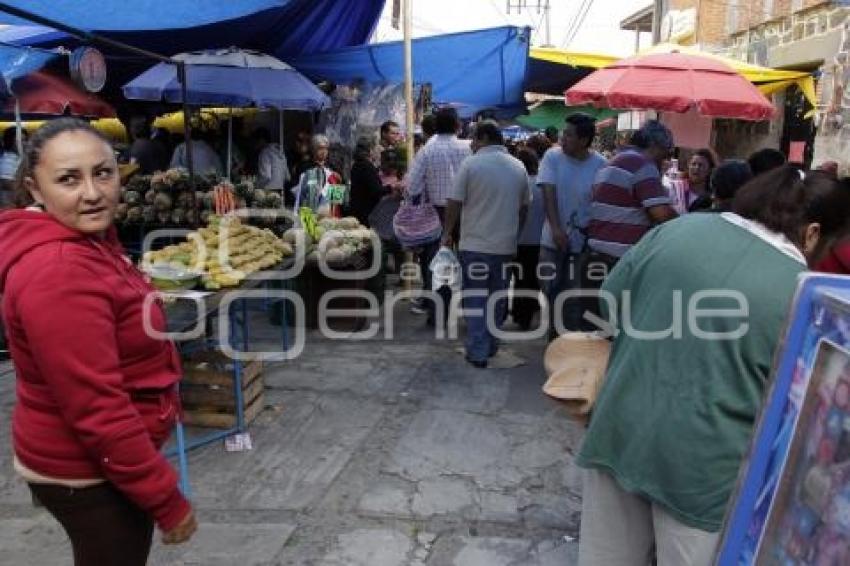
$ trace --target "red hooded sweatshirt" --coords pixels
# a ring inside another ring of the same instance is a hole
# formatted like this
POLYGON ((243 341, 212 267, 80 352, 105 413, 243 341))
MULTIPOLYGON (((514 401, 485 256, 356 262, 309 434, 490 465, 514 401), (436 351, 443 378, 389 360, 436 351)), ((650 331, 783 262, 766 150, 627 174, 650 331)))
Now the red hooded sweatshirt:
MULTIPOLYGON (((61 224, 46 212, 13 210, 0 213, 0 288, 4 323, 17 377, 17 403, 14 410, 12 431, 15 455, 24 466, 44 476, 66 479, 106 478, 155 520, 161 529, 169 530, 183 520, 191 508, 178 489, 177 474, 158 449, 168 436, 180 409, 174 385, 181 375, 180 360, 172 343, 147 336, 143 322, 145 298, 153 289, 126 257, 113 228, 104 239, 86 236, 61 224)), ((164 311, 156 303, 149 309, 152 328, 165 330, 164 311)))

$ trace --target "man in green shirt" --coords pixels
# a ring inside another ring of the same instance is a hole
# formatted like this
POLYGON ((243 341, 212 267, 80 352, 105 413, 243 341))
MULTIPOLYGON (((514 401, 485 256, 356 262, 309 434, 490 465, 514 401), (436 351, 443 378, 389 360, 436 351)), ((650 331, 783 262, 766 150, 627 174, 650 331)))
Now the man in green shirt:
POLYGON ((660 566, 711 564, 724 515, 770 375, 773 356, 798 278, 811 258, 843 228, 850 211, 850 198, 845 188, 821 175, 811 175, 804 181, 789 167, 762 176, 742 188, 733 205, 734 213, 692 215, 656 227, 624 256, 602 286, 601 309, 617 329, 605 381, 577 461, 585 470, 579 565, 646 566, 654 545, 660 566))

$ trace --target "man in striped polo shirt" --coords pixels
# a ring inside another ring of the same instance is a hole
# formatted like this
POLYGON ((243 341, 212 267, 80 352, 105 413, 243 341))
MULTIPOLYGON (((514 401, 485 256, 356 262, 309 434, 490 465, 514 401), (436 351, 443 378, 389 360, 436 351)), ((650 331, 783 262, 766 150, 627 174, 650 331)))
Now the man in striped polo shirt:
POLYGON ((661 164, 670 154, 674 146, 671 131, 658 121, 652 120, 644 124, 631 138, 631 146, 625 148, 608 162, 597 174, 591 198, 588 243, 591 253, 590 262, 603 262, 609 269, 655 225, 671 220, 677 216, 671 205, 670 195, 661 183, 661 164))

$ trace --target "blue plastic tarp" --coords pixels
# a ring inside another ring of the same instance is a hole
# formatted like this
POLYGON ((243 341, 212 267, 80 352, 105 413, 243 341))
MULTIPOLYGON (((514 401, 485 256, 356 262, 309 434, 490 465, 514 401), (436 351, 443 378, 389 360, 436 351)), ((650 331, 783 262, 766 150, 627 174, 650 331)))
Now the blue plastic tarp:
MULTIPOLYGON (((5 0, 7 4, 68 25, 165 55, 195 50, 234 46, 258 50, 285 59, 290 55, 329 50, 366 43, 373 32, 384 6, 385 0, 135 0, 129 3, 125 0, 5 0)), ((39 46, 74 45, 77 41, 64 34, 0 12, 0 24, 11 24, 11 27, 0 30, 0 42, 39 46)))
POLYGON ((39 70, 58 55, 58 53, 38 49, 5 45, 0 44, 0 74, 3 80, 1 95, 10 91, 10 86, 14 80, 39 70))
MULTIPOLYGON (((492 109, 518 113, 524 108, 524 83, 528 61, 529 28, 501 27, 417 39, 412 42, 413 79, 416 84, 432 83, 434 103, 455 105, 461 115, 470 116, 481 110, 492 109)), ((361 80, 373 84, 400 82, 404 80, 403 49, 402 42, 391 42, 336 50, 329 52, 303 55, 289 58, 287 62, 315 81, 328 80, 341 85, 361 80)))

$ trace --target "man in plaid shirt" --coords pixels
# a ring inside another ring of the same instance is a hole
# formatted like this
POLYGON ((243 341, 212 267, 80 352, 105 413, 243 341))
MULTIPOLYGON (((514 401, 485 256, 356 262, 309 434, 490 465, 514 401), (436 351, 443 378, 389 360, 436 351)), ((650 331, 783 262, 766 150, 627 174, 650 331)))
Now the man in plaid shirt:
MULTIPOLYGON (((461 126, 456 110, 452 108, 443 108, 436 113, 435 120, 436 135, 429 140, 416 156, 410 169, 408 183, 408 194, 412 197, 420 196, 433 204, 445 226, 445 211, 446 201, 453 187, 455 176, 462 162, 472 154, 469 143, 458 139, 457 134, 461 126)), ((438 241, 423 248, 419 254, 420 267, 423 280, 423 290, 431 291, 431 278, 430 263, 439 248, 438 241)), ((432 301, 426 299, 423 303, 414 304, 414 313, 423 309, 428 313, 428 324, 434 324, 434 306, 432 301)))

